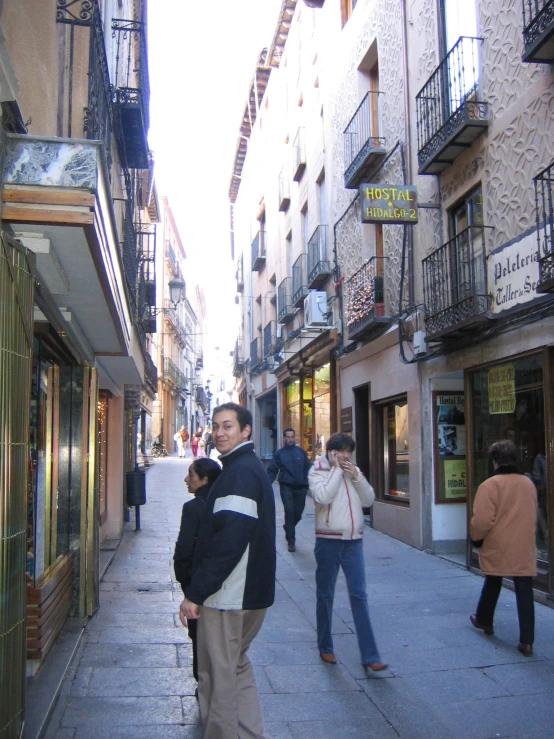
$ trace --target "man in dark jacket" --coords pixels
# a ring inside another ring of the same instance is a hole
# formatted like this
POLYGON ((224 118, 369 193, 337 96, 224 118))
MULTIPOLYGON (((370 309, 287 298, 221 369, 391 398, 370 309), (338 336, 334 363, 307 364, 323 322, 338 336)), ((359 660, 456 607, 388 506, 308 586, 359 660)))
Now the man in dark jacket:
POLYGON ((263 726, 257 690, 247 650, 261 628, 267 608, 273 604, 275 591, 275 513, 273 492, 265 471, 255 454, 253 445, 250 441, 252 417, 247 409, 233 402, 216 407, 212 420, 212 436, 224 469, 207 497, 205 512, 197 538, 191 581, 180 609, 181 620, 198 619, 198 649, 199 701, 205 737, 263 737, 263 726))
POLYGON ((284 441, 284 446, 276 451, 268 468, 269 479, 272 483, 278 475, 281 497, 284 508, 285 520, 284 527, 289 552, 295 552, 295 527, 302 518, 308 489, 308 474, 311 464, 306 452, 295 444, 295 432, 293 428, 288 428, 283 431, 284 441))

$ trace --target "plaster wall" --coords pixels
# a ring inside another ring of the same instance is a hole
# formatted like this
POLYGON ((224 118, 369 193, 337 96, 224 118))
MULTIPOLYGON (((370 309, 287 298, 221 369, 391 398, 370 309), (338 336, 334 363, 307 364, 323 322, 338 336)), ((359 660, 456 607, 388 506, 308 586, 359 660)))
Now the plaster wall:
POLYGON ((99 528, 100 544, 106 539, 120 539, 123 529, 123 514, 125 490, 124 463, 124 429, 125 425, 124 402, 124 396, 109 398, 108 427, 109 453, 107 467, 107 521, 99 528))

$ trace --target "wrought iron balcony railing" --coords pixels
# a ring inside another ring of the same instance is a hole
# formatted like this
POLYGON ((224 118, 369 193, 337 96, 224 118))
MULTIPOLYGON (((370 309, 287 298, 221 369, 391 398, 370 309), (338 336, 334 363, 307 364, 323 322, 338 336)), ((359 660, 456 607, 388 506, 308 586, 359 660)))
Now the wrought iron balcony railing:
POLYGON ((242 338, 236 341, 234 350, 233 355, 233 377, 240 377, 244 369, 244 359, 243 355, 242 338))
POLYGON ((251 257, 252 271, 260 271, 265 266, 266 258, 266 237, 265 231, 261 230, 256 235, 251 246, 251 257))
POLYGON ((303 174, 306 167, 305 129, 301 126, 297 132, 296 136, 293 143, 293 180, 297 182, 301 180, 303 174))
POLYGON ((264 328, 263 333, 263 358, 265 359, 275 351, 276 331, 276 321, 273 320, 268 322, 264 328))
POLYGON ((419 174, 439 174, 473 143, 489 124, 490 115, 488 103, 480 100, 479 77, 480 58, 479 52, 482 39, 462 36, 444 58, 416 97, 418 152, 419 174))
POLYGON ((537 287, 537 292, 554 292, 554 161, 534 178, 536 210, 539 267, 539 281, 537 287))
POLYGON ((279 322, 283 324, 288 323, 294 317, 295 313, 291 297, 291 281, 289 277, 287 277, 278 285, 277 300, 277 313, 279 322))
POLYGON ((286 212, 290 204, 290 178, 288 165, 284 165, 279 175, 278 189, 279 195, 279 211, 286 212))
MULTIPOLYGON (((64 132, 70 139, 76 134, 73 128, 74 116, 73 105, 74 89, 79 83, 79 69, 74 62, 75 54, 75 27, 89 27, 88 101, 84 113, 83 128, 86 139, 99 140, 104 143, 108 172, 111 177, 111 166, 112 162, 111 147, 113 124, 112 91, 104 39, 104 33, 101 15, 97 0, 57 0, 56 21, 70 26, 69 39, 69 63, 66 70, 67 108, 67 123, 64 132)), ((79 130, 77 136, 82 137, 79 130)), ((81 36, 78 43, 82 43, 81 36)))
POLYGON ((304 298, 308 295, 307 276, 307 254, 303 253, 295 261, 292 268, 292 303, 293 307, 302 307, 304 298))
POLYGON ((355 189, 373 173, 387 153, 385 138, 380 136, 380 93, 376 91, 367 93, 348 124, 344 132, 344 186, 348 189, 355 189))
POLYGON ((237 282, 237 292, 244 292, 244 271, 243 256, 242 254, 238 257, 237 262, 236 278, 237 282))
POLYGON ((389 311, 385 302, 385 257, 372 257, 345 282, 345 310, 348 335, 350 340, 369 338, 390 321, 389 311))
POLYGON ((307 260, 308 284, 308 289, 317 289, 324 285, 331 273, 331 265, 327 255, 327 225, 320 225, 315 230, 308 243, 308 256, 307 260))
POLYGON ((147 351, 145 354, 145 379, 151 388, 155 392, 157 392, 158 374, 156 366, 152 358, 147 351))
POLYGON ((260 340, 257 338, 251 341, 250 346, 250 369, 251 373, 259 371, 259 367, 262 360, 261 353, 260 340))
POLYGON ((130 169, 147 169, 149 165, 148 147, 149 111, 150 94, 146 34, 145 24, 135 20, 112 19, 112 35, 115 45, 115 68, 113 85, 114 105, 116 120, 115 134, 119 144, 121 157, 130 169))
POLYGON ((174 362, 170 358, 166 357, 164 358, 163 375, 164 380, 168 380, 172 382, 176 387, 180 387, 182 382, 182 373, 174 362))
POLYGON ((440 247, 423 260, 423 287, 426 316, 425 321, 428 341, 443 337, 452 338, 461 333, 479 329, 481 324, 489 320, 488 313, 490 309, 491 299, 487 289, 486 246, 485 242, 488 226, 470 226, 440 247))
POLYGON ((551 63, 554 59, 554 0, 522 0, 524 52, 522 58, 524 62, 551 63))
POLYGON ((166 241, 165 250, 165 258, 169 267, 172 272, 174 276, 177 276, 178 270, 178 265, 174 249, 169 241, 166 241))

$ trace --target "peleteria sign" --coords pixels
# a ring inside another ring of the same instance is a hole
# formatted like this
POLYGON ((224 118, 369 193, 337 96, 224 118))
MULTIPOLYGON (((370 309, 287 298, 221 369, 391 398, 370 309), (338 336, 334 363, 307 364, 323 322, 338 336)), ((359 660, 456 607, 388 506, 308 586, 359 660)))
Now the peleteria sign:
POLYGON ((360 196, 362 205, 361 212, 361 223, 414 224, 418 222, 417 194, 416 187, 403 185, 393 186, 378 184, 365 183, 360 185, 360 196))

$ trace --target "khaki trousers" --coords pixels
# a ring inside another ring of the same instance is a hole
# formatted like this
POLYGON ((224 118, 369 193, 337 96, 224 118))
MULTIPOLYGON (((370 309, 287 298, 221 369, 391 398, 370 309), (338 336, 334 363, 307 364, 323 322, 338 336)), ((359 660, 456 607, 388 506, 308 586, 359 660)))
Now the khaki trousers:
POLYGON ((251 664, 246 652, 263 625, 266 609, 246 611, 224 611, 202 606, 198 623, 197 643, 199 684, 198 689, 200 710, 206 739, 264 739, 262 718, 257 689, 251 664))

